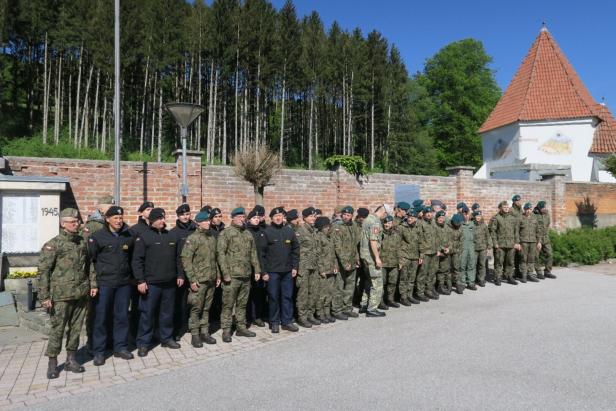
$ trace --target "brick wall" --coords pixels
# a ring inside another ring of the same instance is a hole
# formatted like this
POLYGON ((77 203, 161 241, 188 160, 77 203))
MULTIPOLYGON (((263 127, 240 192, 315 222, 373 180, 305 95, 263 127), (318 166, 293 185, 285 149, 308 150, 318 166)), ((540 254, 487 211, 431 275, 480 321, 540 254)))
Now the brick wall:
MULTIPOLYGON (((542 182, 533 182, 509 180, 481 180, 472 178, 472 169, 460 167, 449 170, 452 175, 444 177, 383 174, 371 174, 360 181, 344 171, 315 171, 284 169, 264 191, 264 205, 267 210, 276 206, 301 209, 311 205, 321 208, 326 215, 330 215, 337 204, 373 208, 383 202, 394 203, 396 185, 417 185, 424 200, 437 198, 445 202, 450 210, 454 209, 458 199, 463 199, 469 206, 478 201, 488 217, 496 212, 498 203, 517 194, 522 195, 524 201, 546 200, 551 209, 554 228, 561 229, 575 224, 574 200, 587 194, 598 203, 600 215, 613 213, 616 222, 616 184, 565 183, 560 175, 542 182)), ((62 176, 70 178, 70 188, 61 198, 61 207, 76 206, 84 217, 95 211, 97 199, 113 192, 113 162, 107 161, 8 157, 10 170, 16 175, 62 176)), ((129 224, 137 220, 137 208, 146 199, 166 209, 171 215, 180 202, 181 162, 179 157, 177 163, 156 163, 122 162, 122 206, 126 208, 129 224)), ((190 152, 188 158, 189 203, 195 210, 206 204, 220 207, 228 219, 228 212, 239 204, 250 209, 254 204, 254 194, 252 186, 234 175, 233 168, 228 166, 201 166, 199 153, 190 152)))
POLYGON ((568 227, 579 227, 581 223, 579 214, 580 207, 588 197, 589 202, 596 207, 596 219, 595 223, 599 227, 616 225, 616 184, 604 183, 571 183, 567 182, 565 185, 565 222, 568 227))

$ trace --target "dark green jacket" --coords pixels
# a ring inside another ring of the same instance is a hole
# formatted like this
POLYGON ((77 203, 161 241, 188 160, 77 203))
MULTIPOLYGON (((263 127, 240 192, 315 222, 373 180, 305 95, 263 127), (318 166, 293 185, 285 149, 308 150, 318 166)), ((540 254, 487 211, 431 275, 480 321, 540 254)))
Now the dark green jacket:
POLYGON ((300 246, 300 257, 299 266, 300 270, 318 270, 319 245, 316 234, 316 229, 308 224, 305 223, 297 229, 295 234, 300 246))
POLYGON ((184 243, 184 246, 181 253, 181 257, 186 276, 189 282, 197 282, 201 283, 220 279, 220 274, 216 258, 216 247, 217 241, 215 236, 208 230, 203 230, 199 228, 188 236, 184 243))
POLYGON ((493 248, 493 244, 491 235, 488 226, 482 221, 481 223, 477 223, 477 221, 474 221, 475 227, 475 251, 482 251, 493 248))
POLYGON ((437 253, 438 249, 438 241, 436 227, 437 224, 432 220, 428 221, 424 219, 419 226, 419 233, 420 255, 421 259, 426 255, 432 255, 437 253))
POLYGON ((349 224, 341 223, 332 226, 332 230, 330 236, 333 242, 337 260, 341 268, 350 266, 352 271, 359 259, 357 231, 352 222, 347 223, 349 224))
POLYGON ((398 229, 394 227, 388 230, 384 229, 383 234, 382 244, 380 252, 380 257, 384 268, 385 267, 397 267, 401 264, 400 254, 400 250, 402 239, 398 229))
POLYGON ((515 244, 519 244, 518 218, 510 213, 505 214, 499 213, 494 217, 490 228, 494 247, 505 248, 513 248, 515 244))
POLYGON ((332 274, 339 271, 333 242, 328 234, 321 231, 317 231, 316 235, 319 248, 318 254, 319 252, 318 269, 319 273, 332 274))
POLYGON ((229 280, 232 278, 246 279, 251 277, 252 273, 261 273, 261 269, 253 236, 242 227, 232 224, 220 233, 217 240, 216 251, 216 255, 220 269, 225 280, 229 280))
POLYGON ((537 243, 538 239, 539 231, 539 225, 537 220, 531 213, 529 216, 522 215, 519 220, 519 232, 520 242, 525 243, 537 243))
POLYGON ((402 239, 400 247, 400 255, 402 259, 409 260, 416 260, 420 258, 419 235, 419 228, 415 222, 411 227, 406 221, 403 224, 399 226, 399 229, 402 239))

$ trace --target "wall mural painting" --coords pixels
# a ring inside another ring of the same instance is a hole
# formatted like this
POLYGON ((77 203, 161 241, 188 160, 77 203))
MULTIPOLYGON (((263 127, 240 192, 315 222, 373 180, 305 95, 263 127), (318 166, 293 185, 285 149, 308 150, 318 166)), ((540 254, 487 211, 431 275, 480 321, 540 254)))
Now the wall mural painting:
POLYGON ((493 146, 492 153, 492 158, 495 160, 499 160, 507 157, 511 155, 512 150, 511 149, 510 144, 499 138, 493 146))
POLYGON ((555 136, 552 137, 540 146, 539 149, 545 153, 549 155, 570 155, 572 152, 572 142, 571 138, 563 135, 558 131, 555 136))

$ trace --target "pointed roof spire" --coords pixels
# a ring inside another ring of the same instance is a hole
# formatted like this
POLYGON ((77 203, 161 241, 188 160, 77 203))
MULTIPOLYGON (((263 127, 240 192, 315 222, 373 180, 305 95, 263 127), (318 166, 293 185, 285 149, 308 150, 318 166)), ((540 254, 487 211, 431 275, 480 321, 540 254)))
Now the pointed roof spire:
POLYGON ((542 24, 542 26, 540 30, 540 34, 542 32, 549 32, 547 28, 547 25, 545 21, 543 21, 542 24))
POLYGON ((519 121, 556 120, 561 119, 594 117, 597 104, 588 91, 567 59, 560 49, 550 33, 544 25, 521 65, 489 117, 480 128, 479 132, 485 132, 519 121))

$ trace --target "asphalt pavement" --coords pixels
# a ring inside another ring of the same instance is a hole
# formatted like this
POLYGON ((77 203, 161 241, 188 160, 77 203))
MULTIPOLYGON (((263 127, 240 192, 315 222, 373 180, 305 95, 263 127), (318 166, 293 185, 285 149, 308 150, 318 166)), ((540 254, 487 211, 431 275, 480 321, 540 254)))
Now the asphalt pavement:
POLYGON ((360 318, 337 323, 322 330, 265 347, 144 379, 50 402, 36 408, 50 410, 143 410, 222 409, 229 410, 438 409, 476 410, 481 409, 569 409, 614 410, 616 406, 616 277, 582 268, 556 270, 559 279, 518 285, 488 286, 461 295, 442 296, 440 300, 408 308, 390 309, 386 318, 360 318))

